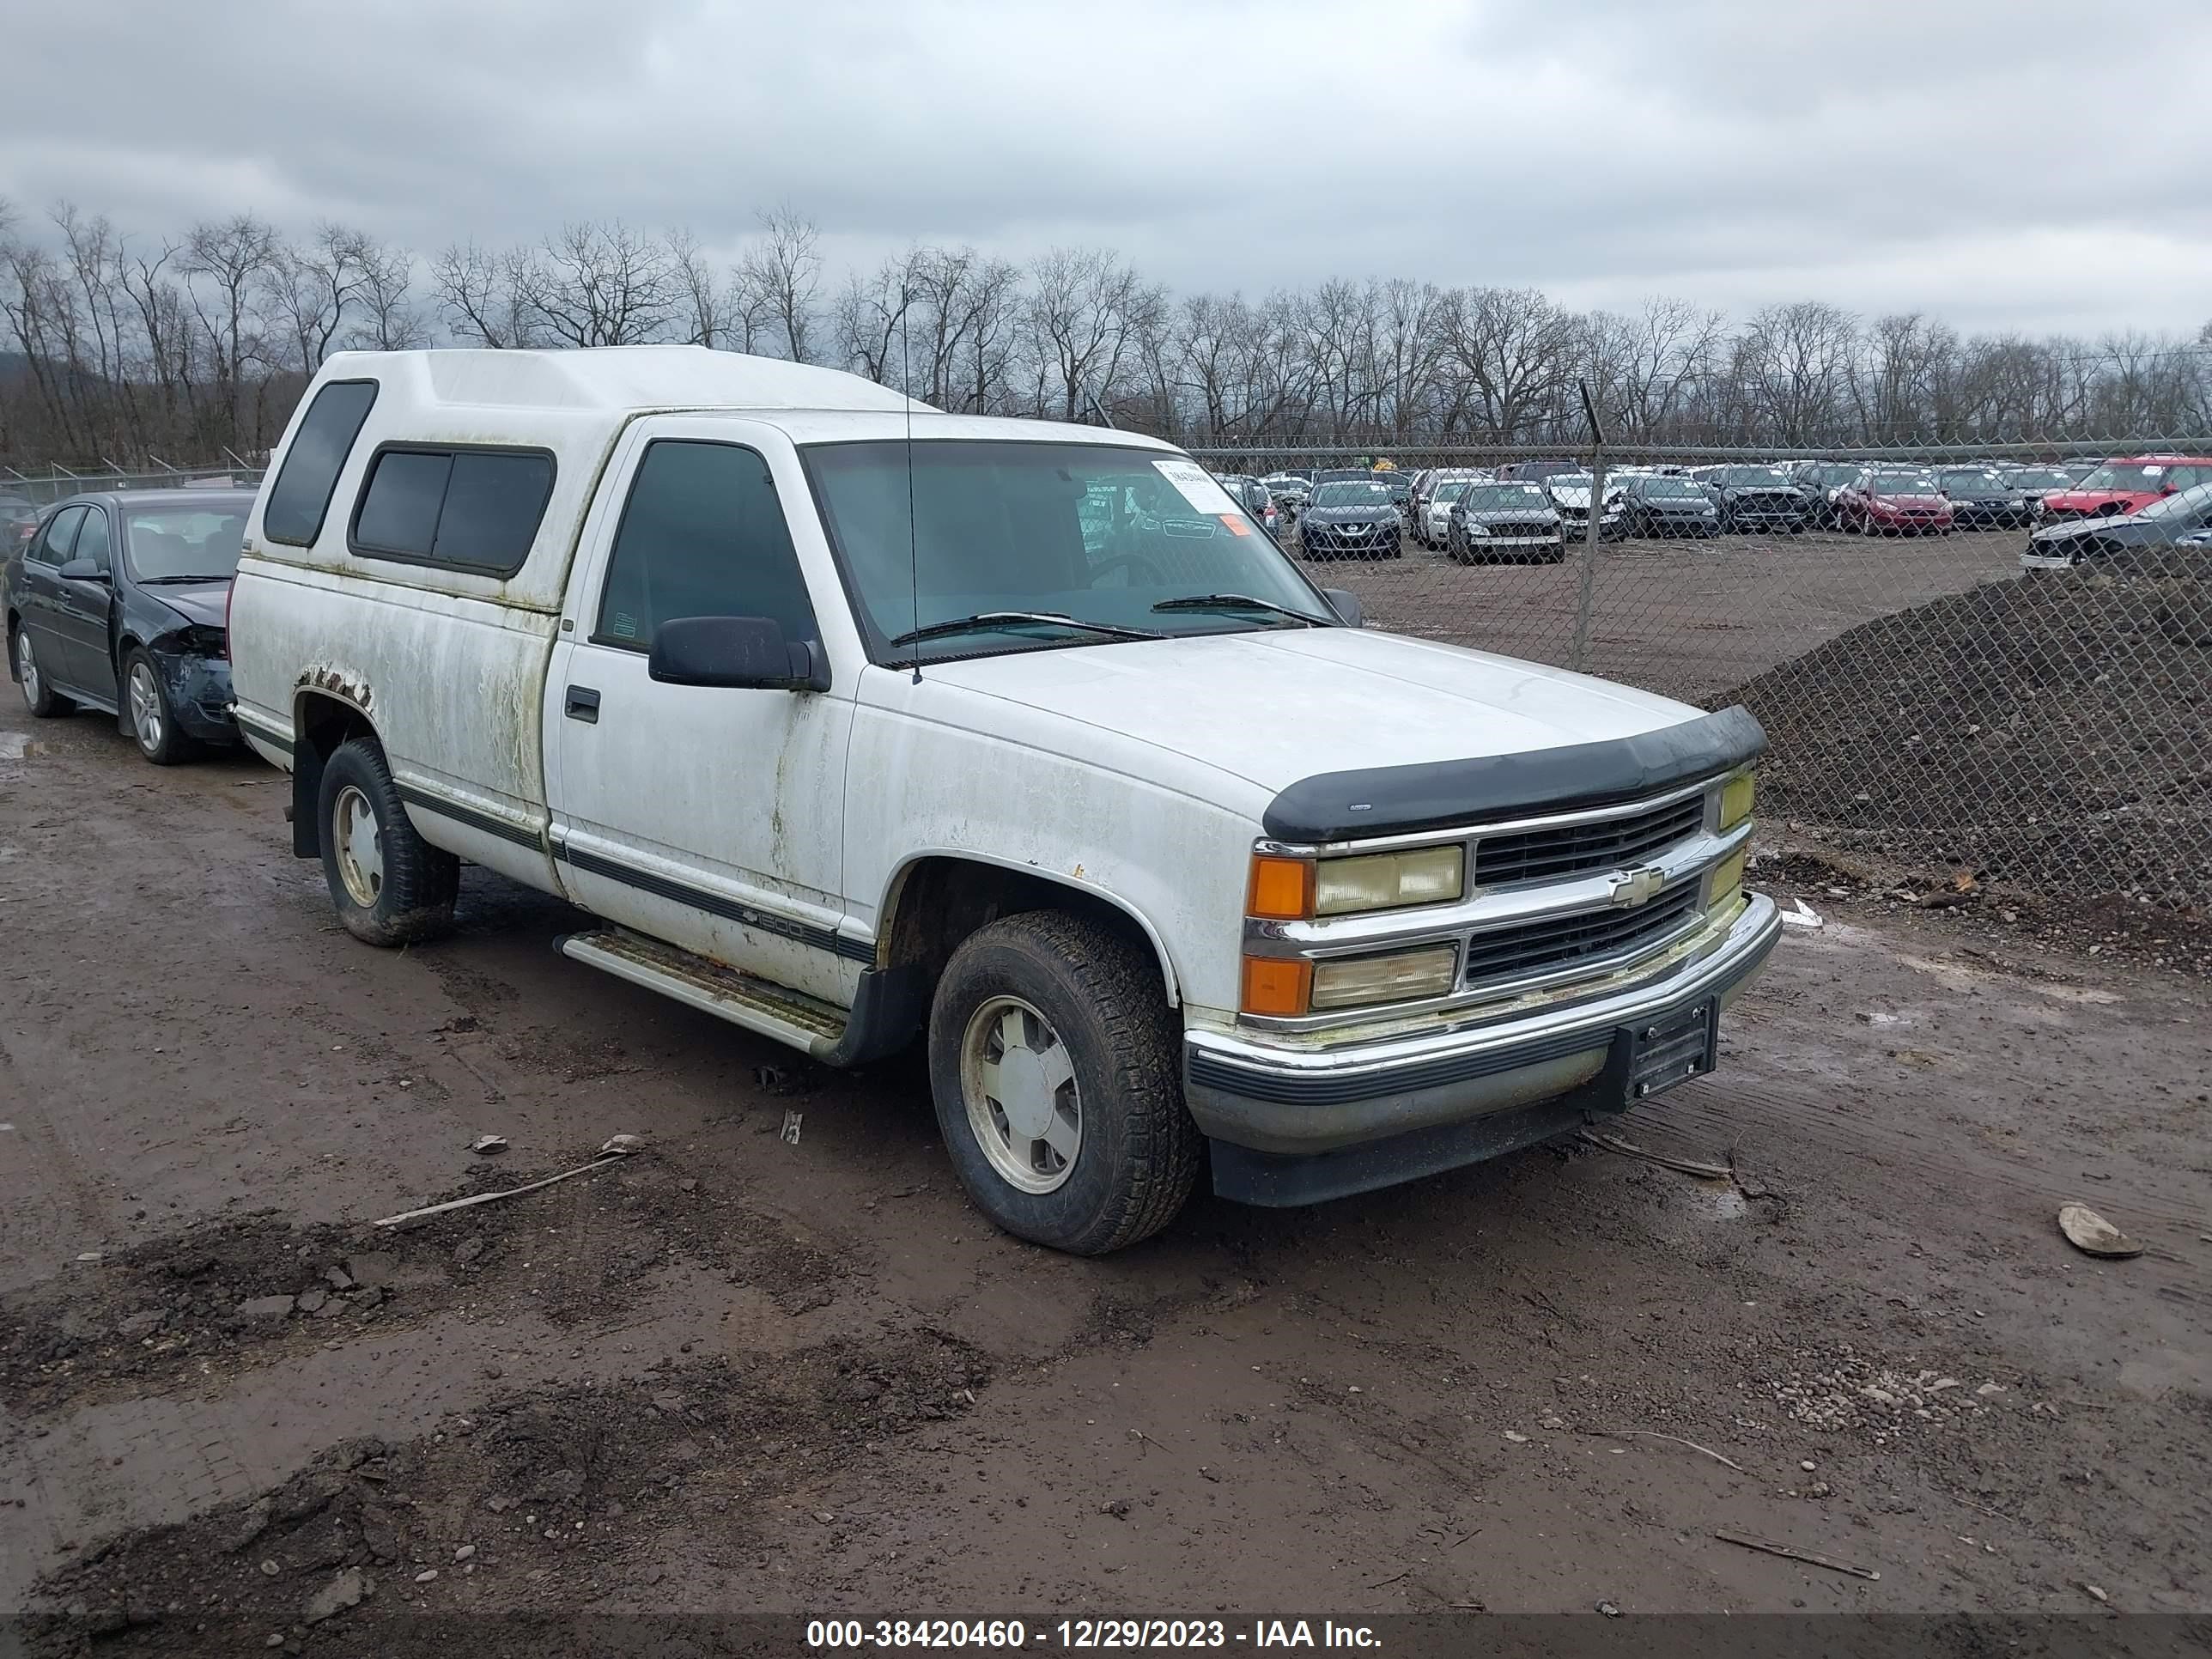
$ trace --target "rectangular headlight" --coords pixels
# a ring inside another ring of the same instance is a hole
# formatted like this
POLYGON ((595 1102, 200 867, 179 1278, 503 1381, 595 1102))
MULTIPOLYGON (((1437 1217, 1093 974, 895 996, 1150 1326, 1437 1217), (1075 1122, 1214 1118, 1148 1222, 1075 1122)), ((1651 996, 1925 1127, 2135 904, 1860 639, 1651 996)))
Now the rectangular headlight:
POLYGON ((1755 774, 1746 772, 1729 779, 1723 789, 1719 817, 1719 828, 1723 831, 1731 829, 1751 816, 1755 792, 1755 774))
POLYGON ((1462 845, 1455 844, 1400 853, 1373 854, 1324 860, 1317 867, 1315 915, 1326 915, 1380 910, 1453 901, 1462 896, 1465 854, 1462 845))
POLYGON ((1310 1006, 1316 1010, 1409 1000, 1447 994, 1453 986, 1456 965, 1456 947, 1445 944, 1386 955, 1322 961, 1314 963, 1310 1006))

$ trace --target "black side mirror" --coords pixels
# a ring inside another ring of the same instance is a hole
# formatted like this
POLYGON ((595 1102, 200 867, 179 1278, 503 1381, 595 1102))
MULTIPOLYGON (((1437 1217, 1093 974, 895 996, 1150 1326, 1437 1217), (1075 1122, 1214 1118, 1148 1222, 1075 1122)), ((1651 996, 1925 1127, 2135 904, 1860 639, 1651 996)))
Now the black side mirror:
POLYGON ((109 571, 90 558, 72 559, 60 567, 58 574, 64 580, 83 582, 109 583, 112 580, 109 571))
POLYGON ((1342 622, 1348 626, 1356 628, 1364 627, 1364 608, 1358 596, 1350 590, 1340 588, 1324 588, 1320 591, 1342 622))
POLYGON ((817 644, 787 640, 778 621, 764 617, 702 617, 672 619, 660 624, 653 634, 648 664, 649 678, 659 683, 714 688, 826 691, 830 684, 826 660, 817 644))

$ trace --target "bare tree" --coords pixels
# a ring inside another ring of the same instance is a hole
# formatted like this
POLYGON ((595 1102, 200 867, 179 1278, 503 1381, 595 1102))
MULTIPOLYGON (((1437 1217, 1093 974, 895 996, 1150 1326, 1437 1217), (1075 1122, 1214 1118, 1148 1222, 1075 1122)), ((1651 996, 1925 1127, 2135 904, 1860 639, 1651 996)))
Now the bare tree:
POLYGON ((787 204, 761 216, 763 237, 746 251, 737 270, 739 285, 751 301, 772 318, 781 336, 783 355, 796 362, 812 362, 816 303, 823 268, 817 228, 787 204))
POLYGON ((152 434, 168 443, 183 434, 200 365, 196 335, 185 296, 172 269, 181 251, 176 244, 167 244, 155 254, 131 254, 121 278, 136 314, 137 332, 143 343, 156 416, 152 434))
POLYGON ((949 356, 942 397, 931 399, 941 407, 976 413, 1005 412, 1012 404, 1014 356, 1023 311, 1020 270, 1010 262, 996 258, 980 260, 969 269, 957 293, 957 347, 949 356))
POLYGON ((687 343, 714 349, 750 349, 752 331, 744 325, 735 282, 729 274, 718 274, 708 264, 694 234, 685 227, 669 231, 665 237, 674 301, 673 325, 687 343))
POLYGON ((647 343, 658 337, 676 311, 682 284, 668 247, 616 222, 571 224, 514 261, 512 282, 518 307, 553 343, 576 347, 615 346, 647 343))
POLYGON ((191 281, 186 291, 205 343, 213 378, 207 400, 214 442, 235 446, 257 441, 262 422, 257 418, 250 433, 242 418, 248 364, 258 362, 264 353, 263 319, 255 303, 272 268, 276 245, 272 229, 249 212, 195 225, 188 234, 179 269, 191 281))
POLYGON ((1447 350, 1469 381, 1470 401, 1492 439, 1510 443, 1530 433, 1539 413, 1568 385, 1576 362, 1579 332, 1576 319, 1537 290, 1486 288, 1447 294, 1439 303, 1447 350))
POLYGON ((472 242, 448 246, 432 263, 431 279, 439 309, 448 327, 463 339, 490 349, 520 348, 532 343, 517 283, 517 264, 513 256, 486 249, 472 242))
POLYGON ((1839 404, 1857 333, 1856 320, 1842 309, 1819 301, 1765 307, 1752 318, 1748 330, 1738 343, 1738 380, 1751 413, 1774 441, 1792 447, 1818 443, 1835 434, 1839 404))
POLYGON ((886 258, 872 273, 851 275, 833 308, 833 326, 839 353, 844 365, 880 384, 895 385, 911 395, 914 390, 909 315, 916 301, 916 272, 923 258, 918 248, 901 256, 886 258))
POLYGON ((1029 314, 1040 358, 1054 386, 1060 418, 1073 421, 1082 410, 1086 395, 1109 400, 1117 388, 1124 363, 1138 331, 1148 325, 1164 304, 1164 294, 1144 284, 1133 269, 1108 250, 1059 248, 1045 255, 1030 268, 1032 288, 1029 314))
POLYGON ((429 330, 410 295, 416 259, 410 251, 363 239, 358 250, 359 274, 356 293, 358 319, 348 342, 359 349, 381 350, 416 349, 428 343, 429 330))
POLYGON ((325 221, 304 246, 276 241, 261 283, 274 327, 281 330, 290 357, 286 365, 310 379, 320 368, 344 330, 362 293, 368 240, 362 233, 325 221))

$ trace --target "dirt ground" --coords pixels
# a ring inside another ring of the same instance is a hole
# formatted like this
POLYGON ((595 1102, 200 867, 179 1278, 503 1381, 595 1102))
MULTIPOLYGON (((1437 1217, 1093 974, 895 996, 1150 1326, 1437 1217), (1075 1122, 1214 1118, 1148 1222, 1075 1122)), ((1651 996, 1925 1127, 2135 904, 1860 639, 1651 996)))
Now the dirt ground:
MULTIPOLYGON (((997 1235, 959 1197, 910 1060, 846 1077, 555 955, 563 907, 471 871, 457 938, 400 953, 367 950, 333 925, 318 868, 290 858, 276 776, 242 759, 155 771, 100 718, 33 723, 8 696, 0 732, 0 1592, 33 1654, 443 1653, 453 1638, 425 1616, 502 1614, 470 1626, 482 1651, 586 1652, 569 1614, 1353 1616, 1620 1611, 2212 1617, 2212 1033, 2202 982, 2045 948, 2030 961, 1964 939, 1940 915, 1830 902, 1824 872, 1766 860, 1754 878, 1803 886, 1827 924, 1795 930, 1725 1026, 1722 1070, 1609 1127, 1645 1152, 1735 1164, 1735 1180, 1708 1181, 1613 1151, 1543 1149, 1401 1190, 1304 1212, 1262 1212, 1202 1198, 1160 1239, 1102 1262, 1060 1258, 997 1235), (394 1233, 368 1224, 398 1210, 572 1166, 620 1131, 650 1150, 556 1187, 394 1233), (2094 1261, 2061 1241, 2054 1211, 2081 1196, 2147 1245, 2134 1261, 2094 1261), (1864 1577, 1727 1542, 1723 1531, 1820 1553, 1864 1577), (503 1158, 470 1154, 482 1132, 509 1137, 503 1158)), ((1978 1651, 1972 1627, 1943 1624, 1920 1647, 1978 1651)))
MULTIPOLYGON (((1729 534, 1712 540, 1638 538, 1605 544, 1592 574, 1589 618, 1583 661, 1588 671, 1692 702, 1705 702, 1872 619, 1991 582, 2016 580, 2024 532, 1996 530, 1898 538, 1822 532, 1729 534)), ((1488 563, 1461 567, 1408 544, 1397 561, 1315 562, 1305 567, 1318 580, 1358 592, 1372 623, 1406 633, 1565 665, 1570 661, 1583 574, 1580 546, 1561 564, 1488 563)))

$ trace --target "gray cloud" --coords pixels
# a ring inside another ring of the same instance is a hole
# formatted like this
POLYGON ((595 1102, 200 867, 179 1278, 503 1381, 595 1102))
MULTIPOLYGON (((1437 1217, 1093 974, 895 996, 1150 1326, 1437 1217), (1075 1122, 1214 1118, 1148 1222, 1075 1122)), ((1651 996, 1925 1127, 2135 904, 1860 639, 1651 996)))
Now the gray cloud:
POLYGON ((763 207, 787 199, 817 220, 833 254, 865 261, 915 239, 970 243, 1018 258, 1059 243, 1108 245, 1174 287, 1263 289, 1340 274, 1542 286, 1571 305, 1624 307, 1656 291, 1742 312, 1770 300, 1821 297, 1863 313, 1924 309, 1973 329, 2194 328, 2212 314, 2212 125, 2184 70, 2212 60, 2212 12, 2171 7, 2150 27, 2112 29, 2078 3, 1989 0, 1695 0, 1679 5, 1531 0, 1352 8, 1322 0, 1124 0, 1111 8, 909 0, 828 0, 802 7, 686 0, 392 0, 361 4, 198 0, 188 29, 167 6, 82 0, 10 22, 10 95, 0 107, 0 193, 30 209, 64 197, 149 236, 246 207, 295 228, 334 216, 428 252, 454 240, 515 240, 580 216, 691 227, 709 246, 733 247, 763 207))

